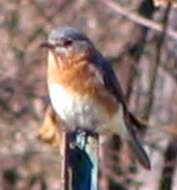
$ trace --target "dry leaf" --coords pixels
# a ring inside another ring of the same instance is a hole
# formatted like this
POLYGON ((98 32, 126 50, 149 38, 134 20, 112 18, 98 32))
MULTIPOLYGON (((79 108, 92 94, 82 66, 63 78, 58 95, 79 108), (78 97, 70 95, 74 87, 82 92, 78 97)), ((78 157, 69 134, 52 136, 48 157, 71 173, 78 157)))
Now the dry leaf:
POLYGON ((40 127, 38 138, 44 142, 55 146, 59 146, 60 144, 62 134, 61 134, 62 132, 59 127, 60 124, 59 119, 58 119, 56 114, 53 110, 50 105, 49 105, 45 114, 45 117, 41 129, 40 127))

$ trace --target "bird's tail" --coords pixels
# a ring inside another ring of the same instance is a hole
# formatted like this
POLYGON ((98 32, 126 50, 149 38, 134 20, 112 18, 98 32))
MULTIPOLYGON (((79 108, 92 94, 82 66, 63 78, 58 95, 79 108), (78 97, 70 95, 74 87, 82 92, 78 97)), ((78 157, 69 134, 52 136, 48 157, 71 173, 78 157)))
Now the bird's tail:
POLYGON ((143 123, 142 125, 131 113, 131 115, 129 114, 126 120, 126 123, 128 131, 130 136, 129 141, 130 146, 132 150, 132 151, 137 159, 144 168, 149 169, 151 168, 150 160, 149 159, 146 152, 143 147, 141 141, 141 140, 137 133, 136 128, 141 127, 143 127, 143 123))

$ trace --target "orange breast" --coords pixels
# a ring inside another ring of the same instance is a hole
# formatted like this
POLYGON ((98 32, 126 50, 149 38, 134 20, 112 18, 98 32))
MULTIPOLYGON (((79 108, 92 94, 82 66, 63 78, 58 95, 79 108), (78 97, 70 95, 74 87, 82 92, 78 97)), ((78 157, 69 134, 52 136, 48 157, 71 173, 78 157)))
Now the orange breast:
POLYGON ((117 102, 116 101, 113 95, 109 93, 109 91, 104 87, 104 83, 103 85, 100 80, 98 80, 96 71, 96 69, 94 73, 93 67, 91 70, 91 64, 86 60, 82 60, 76 63, 71 60, 67 60, 67 63, 63 63, 61 68, 56 64, 56 60, 52 54, 50 54, 48 60, 48 83, 53 83, 62 85, 65 88, 71 93, 74 95, 86 96, 90 98, 103 107, 107 113, 111 116, 117 112, 118 108, 117 102))

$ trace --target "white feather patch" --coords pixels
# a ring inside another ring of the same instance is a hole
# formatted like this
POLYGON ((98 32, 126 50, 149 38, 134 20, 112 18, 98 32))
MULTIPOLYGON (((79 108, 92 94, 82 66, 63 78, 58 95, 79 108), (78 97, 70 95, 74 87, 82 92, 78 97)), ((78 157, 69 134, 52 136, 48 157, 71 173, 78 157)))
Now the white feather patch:
POLYGON ((105 122, 106 116, 105 111, 102 109, 101 111, 101 106, 98 105, 87 97, 88 96, 82 97, 72 94, 66 90, 61 85, 55 84, 51 84, 53 85, 49 85, 49 92, 51 101, 54 108, 58 115, 66 122, 69 126, 74 128, 78 127, 82 128, 86 128, 90 129, 96 127, 96 125, 101 125, 105 122))

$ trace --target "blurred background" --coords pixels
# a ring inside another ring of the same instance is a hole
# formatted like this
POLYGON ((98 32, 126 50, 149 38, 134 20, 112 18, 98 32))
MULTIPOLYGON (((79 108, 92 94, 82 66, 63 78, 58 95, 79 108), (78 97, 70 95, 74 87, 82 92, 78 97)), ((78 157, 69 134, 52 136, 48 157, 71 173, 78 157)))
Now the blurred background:
POLYGON ((39 141, 37 137, 44 118, 45 110, 48 104, 48 96, 46 84, 46 52, 39 48, 40 43, 46 39, 49 32, 55 27, 68 25, 73 26, 84 32, 92 39, 96 46, 112 63, 120 80, 131 111, 138 117, 150 124, 144 136, 144 144, 152 163, 152 171, 147 171, 135 163, 126 147, 121 147, 116 138, 106 146, 111 146, 113 150, 106 160, 110 161, 103 166, 103 176, 100 181, 103 190, 125 189, 138 190, 177 190, 177 91, 177 35, 175 31, 177 27, 177 10, 171 6, 154 7, 152 0, 116 0, 112 1, 100 0, 78 0, 74 1, 60 0, 49 1, 45 0, 0 0, 0 7, 0 101, 0 190, 59 190, 59 148, 48 145, 39 141))

